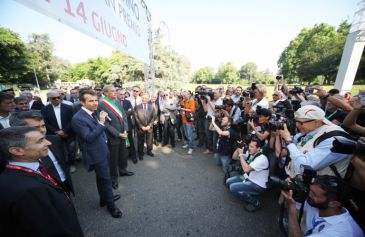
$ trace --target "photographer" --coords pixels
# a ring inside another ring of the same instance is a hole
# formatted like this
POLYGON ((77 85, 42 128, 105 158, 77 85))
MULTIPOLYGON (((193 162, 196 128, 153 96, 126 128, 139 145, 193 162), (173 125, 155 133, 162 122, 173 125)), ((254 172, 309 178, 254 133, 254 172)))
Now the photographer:
POLYGON ((304 207, 304 214, 306 217, 305 226, 302 231, 298 221, 298 215, 296 207, 296 203, 293 197, 293 191, 282 191, 282 194, 286 200, 287 205, 289 209, 288 214, 289 223, 288 224, 288 237, 307 236, 324 236, 363 237, 364 234, 358 225, 353 219, 346 208, 342 207, 345 192, 343 192, 340 180, 336 177, 325 175, 322 176, 317 176, 314 181, 310 186, 309 194, 304 207))
POLYGON ((273 96, 273 100, 271 103, 271 108, 274 113, 283 113, 285 110, 292 109, 292 106, 283 93, 284 92, 279 91, 275 91, 272 96, 273 96))
POLYGON ((228 112, 230 117, 232 118, 232 123, 233 125, 237 125, 237 123, 240 119, 241 115, 241 111, 239 107, 236 105, 235 105, 233 100, 231 99, 225 99, 223 100, 224 110, 228 112))
POLYGON ((234 103, 237 103, 240 99, 242 95, 242 92, 243 90, 241 86, 237 86, 235 90, 235 94, 231 96, 231 100, 232 99, 234 103))
POLYGON ((254 212, 260 208, 260 203, 257 196, 265 192, 269 174, 269 163, 267 157, 261 153, 261 142, 256 139, 252 139, 249 144, 248 151, 243 155, 243 148, 237 148, 238 152, 234 152, 238 156, 232 156, 232 159, 239 159, 241 165, 244 172, 244 176, 236 176, 226 179, 226 185, 229 186, 230 191, 235 195, 239 197, 248 204, 244 207, 246 211, 250 212, 254 212))
POLYGON ((221 125, 221 129, 215 122, 216 118, 212 116, 212 123, 211 121, 212 126, 216 129, 216 131, 219 136, 216 145, 216 161, 217 165, 221 165, 223 167, 223 171, 226 172, 229 164, 230 164, 231 160, 232 152, 233 148, 232 145, 235 141, 235 137, 233 129, 231 128, 232 118, 228 116, 226 116, 222 118, 221 125))
POLYGON ((197 92, 204 90, 204 86, 198 86, 195 91, 196 92, 195 99, 197 107, 196 109, 197 111, 197 134, 199 138, 199 142, 197 146, 199 147, 203 147, 206 143, 205 124, 206 117, 206 113, 204 110, 202 103, 202 99, 197 92))
POLYGON ((164 91, 163 94, 163 98, 160 102, 160 123, 163 124, 163 144, 161 145, 165 146, 169 143, 169 139, 172 147, 175 147, 175 125, 177 121, 176 112, 177 107, 176 105, 176 101, 172 94, 171 99, 170 96, 169 91, 164 91))
POLYGON ((210 95, 205 95, 205 100, 202 100, 202 105, 203 107, 205 112, 207 112, 205 124, 206 137, 207 139, 206 146, 207 150, 203 154, 208 154, 212 153, 215 149, 213 144, 214 144, 218 137, 214 132, 209 129, 211 121, 211 118, 215 116, 215 112, 216 112, 215 106, 219 106, 223 105, 223 100, 221 99, 221 95, 219 91, 215 90, 214 90, 212 99, 210 95))
POLYGON ((256 124, 255 123, 255 119, 251 119, 248 121, 248 125, 254 134, 264 145, 263 152, 264 150, 265 155, 268 155, 267 145, 270 137, 270 132, 269 123, 272 115, 270 110, 268 109, 258 109, 256 112, 258 120, 256 124))
POLYGON ((256 111, 258 107, 268 109, 269 107, 269 103, 267 99, 266 100, 266 95, 267 91, 265 86, 263 85, 255 85, 255 84, 251 86, 255 94, 255 98, 252 102, 251 109, 254 113, 256 111))
POLYGON ((287 144, 287 148, 290 153, 291 162, 287 165, 287 174, 293 177, 301 173, 301 165, 309 165, 321 175, 327 174, 331 176, 336 174, 330 166, 331 164, 343 178, 345 174, 350 161, 347 154, 333 153, 331 151, 334 139, 333 137, 321 137, 328 133, 335 131, 341 133, 345 133, 343 129, 327 120, 323 110, 316 106, 311 105, 307 105, 302 107, 295 112, 295 119, 297 128, 301 133, 295 135, 295 141, 293 139, 285 124, 283 130, 280 130, 280 134, 287 144))

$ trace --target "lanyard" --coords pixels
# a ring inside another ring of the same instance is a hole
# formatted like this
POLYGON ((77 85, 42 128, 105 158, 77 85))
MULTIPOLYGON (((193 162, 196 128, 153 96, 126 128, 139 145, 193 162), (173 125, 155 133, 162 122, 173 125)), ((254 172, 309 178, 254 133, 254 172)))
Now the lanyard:
POLYGON ((334 114, 338 112, 338 109, 335 110, 335 111, 325 118, 329 120, 334 114))
MULTIPOLYGON (((308 236, 312 234, 314 229, 320 224, 326 222, 325 220, 321 219, 317 221, 315 221, 315 217, 313 217, 312 222, 313 227, 304 234, 304 236, 308 236)), ((320 231, 319 229, 318 233, 320 231)))
POLYGON ((7 163, 6 168, 16 170, 20 170, 24 172, 30 173, 41 176, 42 177, 45 179, 46 179, 56 186, 61 189, 68 199, 69 197, 65 191, 63 189, 49 174, 45 175, 39 172, 37 172, 31 169, 20 166, 19 166, 8 164, 7 163))

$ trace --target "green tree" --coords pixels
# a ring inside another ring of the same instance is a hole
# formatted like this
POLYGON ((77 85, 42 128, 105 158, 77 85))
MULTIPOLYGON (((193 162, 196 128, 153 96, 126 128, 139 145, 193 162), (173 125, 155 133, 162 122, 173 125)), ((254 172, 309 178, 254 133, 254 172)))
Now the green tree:
POLYGON ((241 79, 247 79, 249 84, 250 83, 251 83, 254 78, 256 73, 257 73, 257 66, 255 62, 249 62, 243 65, 242 65, 239 71, 240 80, 241 79))
POLYGON ((26 75, 30 72, 31 68, 29 64, 29 53, 26 46, 19 38, 18 34, 8 29, 0 27, 0 82, 5 83, 18 83, 25 82, 26 78, 26 75))
POLYGON ((231 61, 220 66, 214 80, 215 81, 219 83, 228 84, 232 84, 236 82, 239 78, 238 72, 237 69, 231 61))
POLYGON ((212 81, 215 75, 213 69, 209 67, 204 67, 199 69, 198 69, 195 73, 192 78, 192 82, 195 83, 201 83, 206 84, 212 83, 212 81))

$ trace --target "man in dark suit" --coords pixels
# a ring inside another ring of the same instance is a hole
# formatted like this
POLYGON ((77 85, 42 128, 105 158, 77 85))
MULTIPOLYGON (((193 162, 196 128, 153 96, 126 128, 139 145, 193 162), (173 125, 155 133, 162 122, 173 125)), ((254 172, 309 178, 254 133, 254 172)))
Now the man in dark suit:
POLYGON ((125 98, 126 94, 126 93, 124 89, 117 89, 117 97, 120 101, 122 105, 127 116, 128 124, 128 138, 130 143, 130 147, 128 148, 129 152, 129 156, 132 159, 133 163, 138 163, 136 151, 134 143, 133 134, 133 125, 132 121, 134 113, 134 111, 131 102, 125 98))
POLYGON ((72 106, 67 105, 61 102, 61 97, 58 91, 51 91, 46 94, 50 101, 50 104, 42 108, 42 113, 47 130, 47 135, 56 135, 60 137, 65 143, 67 147, 67 152, 68 156, 67 163, 70 167, 70 172, 72 173, 76 171, 76 167, 74 165, 76 153, 76 142, 74 133, 71 126, 71 122, 73 115, 73 110, 72 106))
POLYGON ((128 124, 127 117, 121 104, 119 100, 117 100, 116 93, 116 88, 112 85, 106 85, 103 89, 103 93, 105 97, 100 101, 98 107, 98 111, 104 111, 108 114, 108 118, 105 124, 106 129, 106 133, 108 140, 108 144, 110 155, 110 169, 112 181, 112 185, 114 189, 118 189, 118 169, 121 176, 131 176, 135 173, 127 171, 127 164, 128 152, 126 148, 126 139, 128 139, 128 124))
POLYGON ((153 128, 153 124, 157 117, 156 113, 152 105, 148 103, 149 99, 148 94, 147 96, 146 94, 142 96, 142 104, 136 106, 135 109, 135 116, 137 129, 138 141, 138 147, 139 159, 143 161, 143 157, 144 153, 143 150, 145 138, 146 136, 147 150, 147 155, 152 156, 153 158, 154 154, 152 152, 153 144, 152 146, 153 128))
POLYGON ((47 155, 48 149, 50 142, 36 128, 28 126, 12 127, 0 131, 0 161, 3 165, 1 170, 0 181, 0 201, 1 205, 0 210, 0 235, 3 236, 65 236, 83 236, 82 232, 73 203, 67 194, 47 172, 42 164, 39 163, 39 158, 47 155))
POLYGON ((40 162, 45 165, 48 172, 62 187, 68 194, 69 196, 71 192, 74 196, 74 191, 71 177, 68 169, 65 162, 65 155, 63 151, 62 141, 58 136, 54 135, 46 135, 46 127, 42 115, 39 111, 24 111, 12 114, 10 118, 10 126, 31 126, 37 128, 51 143, 48 150, 48 155, 41 158, 40 162))
POLYGON ((29 91, 22 91, 19 96, 22 96, 27 97, 29 106, 29 110, 41 110, 44 106, 40 97, 38 96, 33 96, 33 94, 29 91))
POLYGON ((104 206, 107 205, 107 209, 114 218, 122 218, 122 212, 116 206, 114 202, 120 198, 120 195, 113 195, 111 178, 109 168, 109 152, 107 144, 107 138, 105 132, 105 125, 107 113, 104 111, 100 111, 99 117, 96 113, 98 105, 98 99, 95 92, 91 90, 85 90, 80 93, 80 99, 82 107, 74 116, 72 120, 72 126, 78 137, 84 163, 89 166, 89 170, 95 170, 97 186, 100 199, 100 206, 104 206))

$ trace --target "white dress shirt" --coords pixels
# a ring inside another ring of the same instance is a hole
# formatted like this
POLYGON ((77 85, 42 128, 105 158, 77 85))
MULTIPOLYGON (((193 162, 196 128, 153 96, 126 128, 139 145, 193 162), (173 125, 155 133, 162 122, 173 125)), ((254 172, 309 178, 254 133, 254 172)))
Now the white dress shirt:
POLYGON ((11 114, 10 112, 8 115, 9 116, 4 117, 0 116, 0 122, 4 128, 6 128, 10 127, 9 119, 11 114))
POLYGON ((59 129, 62 129, 61 114, 61 105, 55 106, 52 105, 54 110, 55 115, 59 129))
POLYGON ((50 149, 48 149, 48 155, 52 161, 60 177, 62 182, 64 182, 66 180, 66 176, 65 175, 56 158, 50 149))

